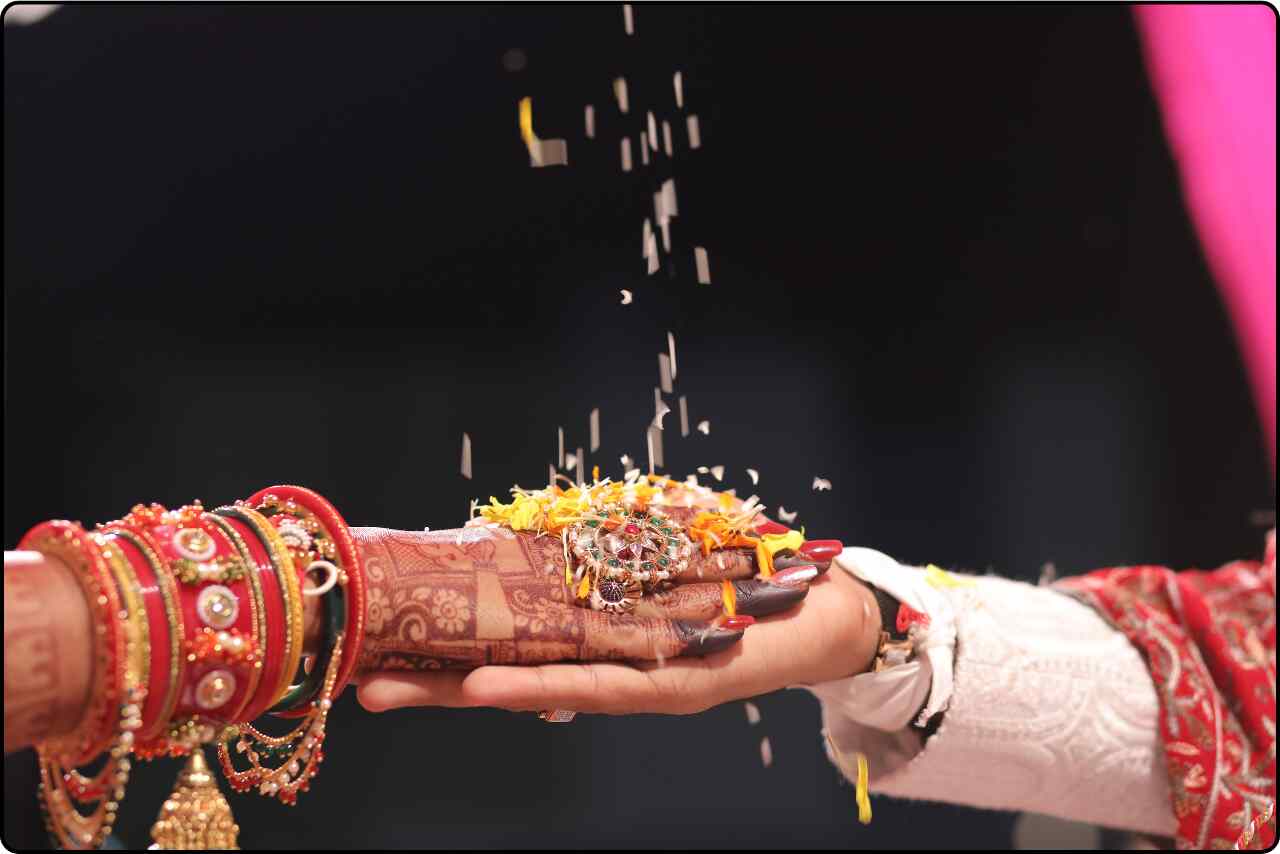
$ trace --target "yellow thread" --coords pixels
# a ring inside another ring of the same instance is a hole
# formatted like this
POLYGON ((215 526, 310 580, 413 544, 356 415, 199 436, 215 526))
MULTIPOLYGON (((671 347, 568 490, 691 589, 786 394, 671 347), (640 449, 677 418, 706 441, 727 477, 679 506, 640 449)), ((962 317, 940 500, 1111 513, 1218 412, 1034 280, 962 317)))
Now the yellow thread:
POLYGON ((870 824, 872 817, 872 812, 868 793, 869 779, 868 763, 865 754, 858 752, 856 756, 857 765, 856 800, 859 811, 859 821, 863 824, 870 824))
POLYGON ((972 580, 959 577, 948 572, 933 564, 929 564, 925 571, 925 581, 936 589, 972 586, 976 583, 972 580))

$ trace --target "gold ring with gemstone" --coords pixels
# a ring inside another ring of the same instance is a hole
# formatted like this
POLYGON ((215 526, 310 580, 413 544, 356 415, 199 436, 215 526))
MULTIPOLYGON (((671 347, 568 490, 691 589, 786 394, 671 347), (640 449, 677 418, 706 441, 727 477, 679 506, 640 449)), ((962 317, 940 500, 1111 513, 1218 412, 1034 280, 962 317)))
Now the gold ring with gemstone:
POLYGON ((572 577, 578 603, 612 613, 625 613, 633 610, 643 594, 662 589, 687 568, 694 551, 693 543, 681 526, 657 509, 629 510, 619 504, 602 508, 566 530, 566 541, 570 558, 576 565, 576 572, 572 577))

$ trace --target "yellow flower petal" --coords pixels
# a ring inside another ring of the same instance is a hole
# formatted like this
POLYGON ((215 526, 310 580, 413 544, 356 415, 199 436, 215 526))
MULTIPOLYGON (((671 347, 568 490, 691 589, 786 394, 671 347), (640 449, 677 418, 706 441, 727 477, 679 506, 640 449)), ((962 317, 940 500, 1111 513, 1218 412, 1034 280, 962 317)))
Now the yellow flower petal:
POLYGON ((731 617, 736 615, 736 590, 733 584, 725 578, 722 582, 722 599, 724 610, 724 614, 731 617))
POLYGON ((773 557, 776 553, 783 550, 798 551, 804 543, 804 538, 800 532, 792 530, 784 534, 765 534, 760 536, 757 548, 757 561, 763 576, 768 577, 774 574, 773 557))

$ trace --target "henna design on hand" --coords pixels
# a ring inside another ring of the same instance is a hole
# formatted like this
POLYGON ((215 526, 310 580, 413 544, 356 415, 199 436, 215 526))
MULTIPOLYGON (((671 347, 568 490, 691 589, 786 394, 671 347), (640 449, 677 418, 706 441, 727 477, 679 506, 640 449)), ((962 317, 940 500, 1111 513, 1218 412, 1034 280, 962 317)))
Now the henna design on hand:
POLYGON ((469 669, 488 664, 535 664, 569 660, 648 659, 711 651, 726 633, 697 621, 684 627, 667 619, 602 613, 576 606, 565 585, 563 546, 558 538, 511 532, 505 529, 480 526, 441 532, 406 532, 372 528, 352 529, 364 555, 368 586, 365 643, 360 655, 359 671, 469 669))

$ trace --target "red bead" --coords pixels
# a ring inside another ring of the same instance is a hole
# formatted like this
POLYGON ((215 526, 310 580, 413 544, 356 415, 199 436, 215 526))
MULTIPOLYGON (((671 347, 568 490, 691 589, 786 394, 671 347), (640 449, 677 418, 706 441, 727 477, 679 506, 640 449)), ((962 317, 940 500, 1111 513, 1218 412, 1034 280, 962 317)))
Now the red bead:
POLYGON ((625 533, 632 535, 637 535, 640 531, 639 527, 633 523, 628 523, 624 528, 625 533))
POLYGON ((896 621, 897 632, 906 633, 911 625, 918 625, 923 629, 927 629, 930 623, 930 619, 928 614, 917 611, 904 603, 899 606, 896 621))

